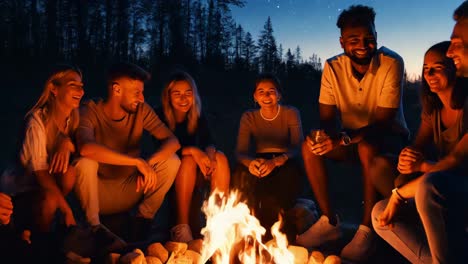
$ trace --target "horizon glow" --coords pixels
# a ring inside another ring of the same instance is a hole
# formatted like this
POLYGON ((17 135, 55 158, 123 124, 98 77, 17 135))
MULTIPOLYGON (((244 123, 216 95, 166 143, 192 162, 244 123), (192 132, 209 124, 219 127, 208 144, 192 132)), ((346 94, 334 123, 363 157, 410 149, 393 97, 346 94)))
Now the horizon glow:
POLYGON ((424 53, 429 47, 438 42, 450 39, 450 35, 454 24, 452 17, 453 11, 464 1, 460 0, 396 0, 392 1, 380 0, 364 0, 360 1, 342 0, 246 0, 245 6, 241 8, 236 7, 232 8, 232 14, 235 21, 239 24, 257 40, 260 33, 268 17, 271 18, 277 45, 282 44, 284 54, 288 48, 294 51, 300 45, 303 59, 307 59, 314 53, 318 55, 323 62, 327 59, 343 52, 339 42, 339 30, 336 26, 336 21, 341 11, 354 4, 360 4, 373 7, 376 13, 376 24, 378 47, 385 46, 398 53, 403 58, 409 78, 414 79, 421 75, 424 53))

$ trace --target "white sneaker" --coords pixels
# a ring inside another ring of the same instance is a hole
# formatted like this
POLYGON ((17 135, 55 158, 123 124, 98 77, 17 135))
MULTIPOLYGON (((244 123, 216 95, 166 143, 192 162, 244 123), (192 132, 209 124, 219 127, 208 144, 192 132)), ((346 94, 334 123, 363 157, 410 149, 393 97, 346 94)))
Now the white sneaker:
POLYGON ((179 224, 175 226, 170 230, 171 240, 172 241, 177 242, 181 242, 186 243, 193 240, 193 238, 191 230, 189 225, 187 224, 179 224))
POLYGON ((337 217, 337 224, 333 225, 329 223, 329 218, 323 214, 308 230, 301 234, 296 237, 296 244, 307 248, 312 247, 317 247, 329 241, 338 240, 341 236, 341 232, 339 219, 337 217))
POLYGON ((341 257, 344 259, 355 262, 362 262, 366 260, 370 255, 375 248, 374 245, 375 245, 374 241, 375 235, 373 231, 368 227, 364 225, 360 225, 353 238, 341 251, 341 257))

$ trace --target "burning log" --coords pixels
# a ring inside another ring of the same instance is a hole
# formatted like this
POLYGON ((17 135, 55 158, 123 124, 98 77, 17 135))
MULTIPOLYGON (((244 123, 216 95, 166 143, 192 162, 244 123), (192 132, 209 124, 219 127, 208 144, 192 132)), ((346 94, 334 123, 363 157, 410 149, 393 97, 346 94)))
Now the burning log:
POLYGON ((133 251, 128 253, 120 258, 119 262, 122 264, 147 264, 144 254, 140 249, 136 249, 133 251))
POLYGON ((196 240, 189 241, 188 244, 188 250, 192 250, 201 254, 203 245, 203 240, 199 239, 194 239, 196 240))
POLYGON ((146 256, 146 263, 149 264, 162 264, 165 263, 161 261, 158 257, 150 256, 146 256))
POLYGON ((309 264, 323 264, 324 260, 325 262, 325 258, 324 256, 321 252, 317 251, 313 251, 310 256, 308 263, 309 264))
POLYGON ((200 253, 196 252, 192 250, 188 250, 184 253, 185 254, 183 255, 192 260, 192 263, 196 264, 200 263, 201 259, 201 257, 200 253))
POLYGON ((329 255, 325 260, 323 263, 324 264, 341 264, 341 260, 340 257, 339 257, 335 255, 329 255))
POLYGON ((167 249, 160 243, 151 243, 147 248, 147 255, 150 256, 156 257, 163 263, 164 263, 168 260, 169 256, 169 253, 167 249))
POLYGON ((288 250, 293 254, 294 258, 294 264, 304 264, 308 263, 309 255, 308 251, 306 248, 298 246, 288 246, 288 250))
POLYGON ((177 256, 178 255, 183 255, 187 249, 188 245, 185 243, 175 242, 169 241, 165 243, 165 248, 166 248, 168 252, 173 253, 177 256))

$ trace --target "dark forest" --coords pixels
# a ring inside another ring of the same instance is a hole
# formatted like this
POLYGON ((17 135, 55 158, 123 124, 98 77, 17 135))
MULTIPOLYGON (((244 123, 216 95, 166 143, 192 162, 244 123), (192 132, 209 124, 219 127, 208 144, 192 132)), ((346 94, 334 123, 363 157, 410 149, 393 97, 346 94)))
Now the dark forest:
MULTIPOLYGON (((305 59, 299 46, 292 50, 283 48, 274 36, 274 22, 267 16, 261 32, 247 32, 231 16, 231 7, 242 7, 246 2, 242 0, 138 0, 134 1, 124 0, 5 0, 0 2, 0 66, 5 94, 1 105, 2 137, 1 165, 3 169, 14 161, 16 140, 20 126, 24 120, 24 115, 33 104, 43 89, 44 73, 48 66, 57 62, 74 63, 82 69, 85 86, 85 99, 105 96, 106 90, 104 82, 106 68, 114 61, 128 61, 136 63, 151 72, 152 80, 146 85, 145 92, 146 101, 152 105, 159 105, 160 92, 165 79, 173 69, 184 69, 194 76, 202 96, 203 109, 210 121, 220 149, 232 159, 239 119, 242 112, 254 106, 252 95, 253 81, 258 72, 273 72, 281 79, 284 92, 283 103, 293 105, 300 110, 305 133, 318 124, 317 104, 323 58, 315 54, 305 59)), ((418 126, 419 108, 416 83, 405 82, 404 106, 408 124, 412 131, 418 126)))

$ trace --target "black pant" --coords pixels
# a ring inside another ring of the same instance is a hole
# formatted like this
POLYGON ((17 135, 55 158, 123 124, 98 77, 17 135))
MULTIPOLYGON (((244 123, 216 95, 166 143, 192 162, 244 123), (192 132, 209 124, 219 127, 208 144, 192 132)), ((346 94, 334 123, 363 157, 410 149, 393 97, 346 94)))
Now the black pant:
MULTIPOLYGON (((261 224, 267 230, 267 234, 263 239, 270 239, 270 228, 278 219, 278 215, 282 214, 284 222, 284 212, 290 209, 294 206, 296 199, 299 195, 301 190, 300 184, 300 180, 303 174, 302 165, 295 159, 289 159, 281 166, 276 168, 267 176, 260 178, 253 175, 249 172, 248 168, 241 164, 237 165, 233 172, 231 185, 233 189, 237 189, 241 192, 241 196, 246 200, 249 206, 254 212, 255 216, 259 219, 261 224)), ((270 159, 279 154, 277 153, 263 153, 257 154, 257 158, 261 158, 270 159)))

